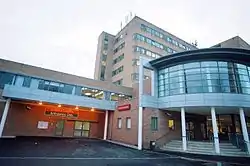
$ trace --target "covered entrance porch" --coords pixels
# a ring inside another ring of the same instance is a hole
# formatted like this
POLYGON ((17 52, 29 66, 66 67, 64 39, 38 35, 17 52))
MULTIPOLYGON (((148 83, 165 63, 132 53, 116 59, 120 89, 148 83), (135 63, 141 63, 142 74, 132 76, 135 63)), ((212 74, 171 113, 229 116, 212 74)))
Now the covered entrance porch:
POLYGON ((5 105, 1 118, 0 137, 32 136, 53 137, 67 137, 90 138, 95 138, 106 139, 107 135, 107 130, 109 110, 103 110, 91 107, 74 106, 70 105, 37 101, 11 99, 7 99, 5 105))
POLYGON ((249 144, 249 136, 248 131, 250 130, 248 109, 244 108, 220 107, 183 107, 181 108, 175 108, 170 111, 180 111, 181 117, 180 116, 181 124, 181 133, 182 138, 180 142, 176 141, 177 142, 170 141, 170 144, 166 144, 165 147, 176 145, 180 145, 180 150, 186 152, 206 153, 213 154, 222 155, 233 154, 237 155, 241 154, 243 155, 249 154, 250 147, 249 144))

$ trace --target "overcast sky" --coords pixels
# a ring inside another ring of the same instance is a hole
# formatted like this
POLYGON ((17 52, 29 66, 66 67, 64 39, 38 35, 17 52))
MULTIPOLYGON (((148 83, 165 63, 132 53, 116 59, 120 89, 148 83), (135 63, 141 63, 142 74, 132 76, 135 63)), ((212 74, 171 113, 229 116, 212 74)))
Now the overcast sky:
POLYGON ((234 36, 238 35, 248 42, 250 42, 250 0, 122 0, 24 0, 0 0, 0 54, 2 58, 29 64, 42 67, 87 77, 93 78, 97 41, 99 34, 104 31, 115 34, 120 30, 120 23, 130 11, 134 13, 138 16, 152 23, 189 42, 197 40, 199 48, 208 47, 234 36))

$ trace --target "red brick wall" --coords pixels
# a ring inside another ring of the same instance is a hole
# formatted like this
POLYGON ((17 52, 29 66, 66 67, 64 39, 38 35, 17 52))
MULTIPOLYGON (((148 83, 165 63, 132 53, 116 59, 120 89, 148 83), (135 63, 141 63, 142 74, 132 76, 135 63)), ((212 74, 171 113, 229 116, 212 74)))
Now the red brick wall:
POLYGON ((179 112, 172 112, 168 111, 149 108, 144 108, 143 113, 143 148, 149 148, 149 145, 150 141, 156 141, 157 145, 157 146, 161 146, 166 143, 173 139, 180 139, 181 137, 180 114, 179 112), (158 130, 154 131, 151 130, 151 117, 158 117, 158 130), (175 124, 175 128, 174 130, 170 130, 168 126, 168 120, 171 120, 169 119, 173 119, 175 124), (168 116, 167 113, 170 113, 168 116), (171 113, 171 117, 170 115, 171 113))
POLYGON ((29 105, 31 111, 26 109, 27 104, 11 102, 4 130, 4 135, 7 136, 55 136, 55 127, 57 120, 65 120, 64 130, 63 133, 63 137, 73 137, 74 120, 85 121, 91 121, 90 128, 90 137, 97 138, 103 138, 104 120, 105 114, 101 113, 86 111, 72 111, 72 109, 66 108, 60 108, 51 106, 29 105), (72 112, 79 113, 78 117, 75 119, 68 119, 60 117, 50 116, 45 115, 45 110, 49 110, 58 111, 72 112), (37 127, 38 121, 46 121, 50 123, 48 129, 38 129, 37 127))
POLYGON ((109 139, 133 145, 137 145, 137 141, 138 123, 138 100, 136 99, 134 99, 130 101, 127 100, 118 102, 118 105, 131 104, 131 109, 126 111, 117 111, 119 110, 114 111, 111 115, 112 119, 109 123, 111 123, 111 127, 112 129, 110 133, 109 131, 109 139), (129 117, 131 118, 131 128, 129 129, 126 128, 126 118, 129 117), (122 128, 120 129, 119 130, 117 126, 118 122, 117 123, 118 118, 121 118, 122 120, 122 128))

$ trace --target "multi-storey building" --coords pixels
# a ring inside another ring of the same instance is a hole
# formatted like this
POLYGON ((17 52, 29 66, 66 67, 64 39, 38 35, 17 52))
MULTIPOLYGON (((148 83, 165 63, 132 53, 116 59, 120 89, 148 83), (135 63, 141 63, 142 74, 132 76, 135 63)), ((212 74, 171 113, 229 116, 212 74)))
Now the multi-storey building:
MULTIPOLYGON (((155 59, 167 55, 174 53, 179 52, 197 49, 194 45, 190 44, 168 32, 146 21, 139 17, 135 16, 122 30, 115 35, 112 35, 105 32, 102 32, 98 40, 98 45, 96 57, 95 70, 94 78, 98 80, 102 80, 111 81, 115 84, 120 85, 131 87, 133 83, 138 82, 138 73, 139 57, 146 57, 150 59, 155 59)), ((145 76, 146 79, 150 77, 150 73, 146 71, 145 76)))
POLYGON ((154 145, 162 150, 217 155, 244 156, 248 155, 250 151, 249 133, 250 129, 250 54, 249 45, 240 38, 236 37, 221 43, 218 48, 196 49, 192 46, 166 32, 139 18, 135 17, 116 37, 103 32, 99 39, 95 76, 99 80, 86 78, 33 66, 0 59, 0 137, 39 136, 59 137, 98 138, 115 142, 119 142, 140 149, 148 149, 154 145), (133 87, 117 86, 113 83, 120 84, 133 87))

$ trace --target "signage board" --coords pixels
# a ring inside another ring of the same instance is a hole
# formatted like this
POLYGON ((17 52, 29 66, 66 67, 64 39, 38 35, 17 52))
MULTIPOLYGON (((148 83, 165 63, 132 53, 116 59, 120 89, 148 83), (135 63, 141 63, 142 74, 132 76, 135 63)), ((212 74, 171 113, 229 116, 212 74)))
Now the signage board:
POLYGON ((117 110, 120 111, 126 111, 131 109, 131 104, 124 104, 126 105, 121 105, 117 107, 117 110))
POLYGON ((58 116, 68 118, 77 118, 78 116, 78 114, 76 113, 69 113, 65 112, 51 111, 45 111, 45 115, 50 116, 58 116))
POLYGON ((40 129, 48 129, 48 122, 44 121, 38 121, 38 123, 37 128, 40 129))

